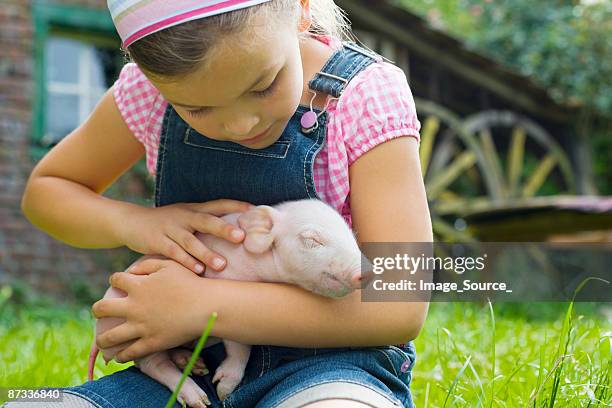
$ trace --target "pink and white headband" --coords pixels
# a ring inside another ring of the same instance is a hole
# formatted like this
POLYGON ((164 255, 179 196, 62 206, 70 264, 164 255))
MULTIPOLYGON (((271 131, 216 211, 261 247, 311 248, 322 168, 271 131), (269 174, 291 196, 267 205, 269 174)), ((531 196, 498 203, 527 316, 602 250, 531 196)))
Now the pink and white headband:
POLYGON ((144 37, 153 33, 182 23, 264 3, 271 0, 226 0, 222 1, 216 0, 107 0, 109 10, 117 30, 122 40, 124 48, 144 37))

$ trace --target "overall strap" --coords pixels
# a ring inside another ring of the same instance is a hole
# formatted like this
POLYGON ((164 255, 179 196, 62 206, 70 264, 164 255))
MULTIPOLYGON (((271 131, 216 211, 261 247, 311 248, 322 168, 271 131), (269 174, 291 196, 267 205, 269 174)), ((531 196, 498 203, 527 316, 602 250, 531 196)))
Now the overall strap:
POLYGON ((377 54, 364 49, 353 42, 343 42, 343 47, 335 51, 320 71, 314 77, 309 83, 309 87, 314 90, 330 95, 335 98, 339 98, 349 81, 362 70, 373 63, 382 61, 383 57, 377 54))

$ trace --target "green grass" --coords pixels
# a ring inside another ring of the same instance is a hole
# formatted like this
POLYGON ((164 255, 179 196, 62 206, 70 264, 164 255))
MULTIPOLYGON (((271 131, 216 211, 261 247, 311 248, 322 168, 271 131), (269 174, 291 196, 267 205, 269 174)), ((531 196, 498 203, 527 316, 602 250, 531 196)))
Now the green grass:
POLYGON ((566 315, 569 304, 538 303, 522 304, 501 304, 493 306, 460 303, 448 304, 432 304, 427 322, 415 344, 418 351, 412 390, 419 407, 481 406, 486 407, 597 407, 610 406, 612 399, 610 387, 611 344, 612 336, 608 305, 574 304, 571 322, 566 315))
MULTIPOLYGON (((542 303, 483 305, 463 303, 431 303, 428 320, 419 337, 415 342, 418 354, 412 386, 417 407, 600 407, 611 406, 610 374, 612 334, 609 304, 576 303, 568 312, 569 304, 542 303)), ((11 294, 5 290, 0 293, 0 387, 55 387, 77 385, 86 381, 87 361, 93 330, 93 320, 88 307, 53 306, 47 301, 41 302, 5 300, 11 294)), ((111 362, 107 367, 99 357, 95 372, 95 378, 126 368, 131 365, 111 362)))

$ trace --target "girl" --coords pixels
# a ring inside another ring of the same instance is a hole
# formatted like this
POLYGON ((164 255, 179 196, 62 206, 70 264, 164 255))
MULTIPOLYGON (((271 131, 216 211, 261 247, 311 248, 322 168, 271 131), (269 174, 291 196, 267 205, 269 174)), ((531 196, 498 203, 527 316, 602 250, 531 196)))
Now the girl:
MULTIPOLYGON (((125 246, 144 254, 162 254, 171 259, 142 262, 129 273, 113 273, 109 283, 127 292, 127 298, 99 300, 91 307, 95 317, 123 317, 127 322, 97 337, 99 347, 121 346, 117 361, 128 361, 197 339, 213 310, 219 314, 211 335, 254 345, 243 381, 221 405, 227 407, 412 407, 410 385, 415 353, 412 343, 426 318, 427 302, 361 302, 358 291, 341 299, 324 298, 291 285, 207 279, 197 276, 206 268, 221 270, 226 262, 195 239, 195 231, 214 234, 239 243, 244 234, 220 220, 220 214, 243 211, 253 205, 316 197, 336 208, 357 233, 359 242, 431 242, 431 225, 418 157, 419 122, 404 72, 352 42, 341 13, 332 0, 255 0, 242 1, 164 0, 108 0, 111 15, 131 59, 87 121, 58 144, 34 169, 24 193, 22 208, 31 222, 64 242, 81 247, 95 248, 125 246), (149 171, 156 176, 155 209, 103 198, 101 194, 123 173, 145 154, 149 171)), ((166 402, 171 392, 132 367, 94 381, 64 389, 66 407, 73 401, 98 407, 158 407, 166 402)), ((219 408, 210 377, 225 354, 221 343, 204 351, 203 358, 211 374, 193 377, 219 408)))

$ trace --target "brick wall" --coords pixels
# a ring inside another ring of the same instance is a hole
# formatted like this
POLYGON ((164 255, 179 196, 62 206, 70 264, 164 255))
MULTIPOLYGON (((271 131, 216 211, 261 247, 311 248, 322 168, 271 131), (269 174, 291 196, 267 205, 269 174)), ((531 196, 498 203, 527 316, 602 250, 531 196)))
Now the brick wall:
MULTIPOLYGON (((30 224, 20 211, 20 200, 28 177, 35 163, 30 154, 33 101, 34 95, 33 71, 35 66, 32 53, 34 28, 32 24, 31 2, 24 0, 0 0, 0 285, 18 279, 33 289, 34 293, 43 293, 59 299, 74 299, 80 294, 98 296, 103 293, 110 272, 121 269, 136 255, 127 249, 99 250, 87 250, 70 247, 50 237, 30 224)), ((105 195, 126 198, 143 197, 148 194, 141 177, 131 170, 105 195)), ((106 0, 57 1, 56 3, 106 8, 106 0)))

